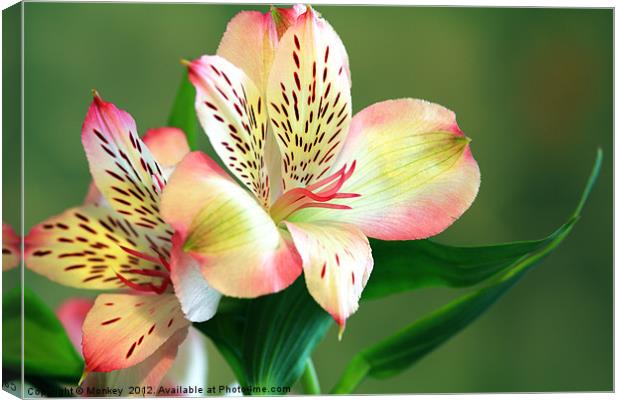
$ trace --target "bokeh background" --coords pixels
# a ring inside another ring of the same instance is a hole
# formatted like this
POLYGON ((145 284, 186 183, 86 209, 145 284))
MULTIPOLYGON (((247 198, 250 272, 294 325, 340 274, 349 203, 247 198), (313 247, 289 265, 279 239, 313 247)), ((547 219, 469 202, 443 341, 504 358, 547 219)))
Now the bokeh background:
MULTIPOLYGON (((599 181, 576 229, 560 247, 477 322, 403 374, 387 380, 366 380, 358 393, 552 391, 612 391, 613 298, 612 229, 612 29, 612 9, 434 8, 358 6, 317 6, 340 35, 349 53, 353 82, 353 111, 387 98, 415 97, 437 102, 456 111, 461 129, 473 139, 472 148, 483 174, 479 196, 468 213, 437 239, 449 244, 482 244, 540 238, 562 224, 575 206, 599 146, 606 154, 599 181)), ((152 4, 77 4, 25 3, 25 228, 82 201, 90 178, 80 139, 80 128, 94 89, 133 115, 141 131, 165 124, 183 69, 178 60, 214 53, 228 20, 241 9, 267 10, 267 6, 152 4)), ((323 388, 330 389, 353 354, 463 292, 452 289, 426 289, 364 304, 350 320, 342 343, 333 328, 319 345, 314 357, 323 388)), ((63 288, 27 271, 25 281, 55 308, 67 297, 94 293, 63 288)), ((233 382, 232 373, 212 347, 209 383, 217 385, 233 382)), ((18 223, 15 217, 6 215, 7 222, 18 223)), ((13 270, 4 279, 18 276, 13 270)))

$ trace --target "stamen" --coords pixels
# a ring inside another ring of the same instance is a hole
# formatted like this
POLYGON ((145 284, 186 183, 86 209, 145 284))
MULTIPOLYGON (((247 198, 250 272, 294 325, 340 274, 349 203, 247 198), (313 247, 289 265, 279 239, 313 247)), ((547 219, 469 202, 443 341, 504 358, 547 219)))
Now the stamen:
POLYGON ((159 264, 160 260, 159 259, 137 251, 123 246, 120 246, 122 250, 129 254, 141 259, 152 262, 152 263, 159 264))
POLYGON ((294 188, 284 193, 272 206, 270 212, 273 219, 278 222, 286 218, 295 212, 302 209, 311 207, 320 208, 343 209, 350 209, 350 207, 345 205, 326 203, 334 199, 342 199, 359 197, 361 194, 351 193, 340 193, 338 192, 354 172, 356 164, 354 160, 349 169, 345 165, 333 174, 304 188, 294 188))
POLYGON ((121 280, 125 285, 137 291, 146 292, 153 292, 157 294, 161 294, 164 293, 170 283, 171 282, 169 278, 165 279, 160 286, 153 285, 152 283, 137 284, 125 278, 120 274, 116 273, 117 278, 121 280))
POLYGON ((137 291, 147 292, 152 291, 153 291, 154 288, 152 284, 138 284, 131 281, 127 279, 120 274, 116 273, 117 278, 122 281, 125 285, 137 291))
POLYGON ((301 210, 301 209, 314 207, 315 208, 320 208, 339 209, 351 209, 351 207, 346 205, 337 204, 325 203, 307 203, 298 208, 297 210, 301 210))
POLYGON ((170 271, 170 265, 168 261, 161 255, 159 255, 159 257, 160 261, 165 268, 169 271, 170 271))
MULTIPOLYGON (((125 272, 144 276, 157 277, 162 278, 162 282, 159 286, 152 283, 146 283, 138 284, 127 279, 119 273, 116 273, 117 278, 123 282, 127 286, 135 290, 143 292, 153 292, 157 294, 163 294, 171 282, 169 274, 163 271, 142 269, 131 269, 125 272)), ((133 256, 158 265, 163 265, 169 273, 170 272, 170 264, 163 256, 158 253, 158 257, 151 256, 135 250, 122 246, 120 246, 125 252, 133 256)))
POLYGON ((134 273, 140 275, 147 276, 164 278, 168 278, 170 276, 166 273, 161 271, 152 270, 136 269, 131 269, 126 271, 129 273, 134 273))

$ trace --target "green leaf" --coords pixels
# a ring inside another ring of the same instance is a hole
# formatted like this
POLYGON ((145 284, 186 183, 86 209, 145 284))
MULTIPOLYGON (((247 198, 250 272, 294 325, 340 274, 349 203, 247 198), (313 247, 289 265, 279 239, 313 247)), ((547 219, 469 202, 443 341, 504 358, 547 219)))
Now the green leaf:
POLYGON ((510 243, 478 247, 459 247, 440 244, 429 240, 407 241, 371 241, 374 262, 377 266, 372 273, 363 294, 362 300, 372 300, 396 293, 430 286, 466 287, 478 284, 510 266, 522 256, 545 246, 552 239, 546 238, 542 240, 510 243))
POLYGON ((186 72, 184 72, 168 121, 168 126, 180 128, 185 132, 189 145, 192 150, 195 150, 196 146, 197 124, 194 105, 195 97, 195 89, 189 80, 186 72))
POLYGON ((244 345, 243 352, 247 370, 248 383, 272 386, 292 386, 302 375, 307 359, 330 325, 333 318, 322 309, 309 294, 303 279, 298 279, 293 285, 282 293, 259 298, 250 304, 246 329, 244 336, 244 345))
POLYGON ((282 292, 245 302, 245 306, 238 307, 228 313, 220 313, 212 320, 195 325, 211 338, 216 346, 231 365, 242 386, 292 386, 302 375, 308 358, 331 324, 332 319, 330 315, 320 308, 307 292, 304 280, 300 278, 292 285, 282 292))
MULTIPOLYGON (((52 378, 71 383, 77 383, 81 375, 84 365, 82 359, 69 340, 63 327, 51 309, 33 292, 27 288, 24 288, 23 298, 24 314, 23 326, 24 344, 24 368, 26 376, 52 378)), ((22 321, 20 288, 18 287, 3 295, 3 366, 14 371, 19 371, 21 367, 21 325, 22 321)))
POLYGON ((595 164, 580 201, 574 213, 564 225, 544 240, 544 245, 534 248, 514 262, 503 272, 484 287, 457 299, 406 327, 397 333, 358 353, 350 362, 341 378, 332 390, 332 393, 351 393, 366 376, 377 378, 385 378, 399 373, 413 364, 470 324, 513 286, 535 265, 545 256, 556 248, 570 232, 578 219, 600 171, 602 154, 599 149, 595 164))

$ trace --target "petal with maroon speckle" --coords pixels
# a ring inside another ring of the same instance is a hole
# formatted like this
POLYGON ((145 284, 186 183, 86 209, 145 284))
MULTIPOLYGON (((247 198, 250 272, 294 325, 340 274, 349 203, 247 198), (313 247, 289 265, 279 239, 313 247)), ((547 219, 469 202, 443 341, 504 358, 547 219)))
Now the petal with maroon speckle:
POLYGON ((303 262, 304 276, 309 292, 313 297, 335 320, 343 330, 347 318, 357 310, 359 299, 372 270, 373 262, 371 251, 367 238, 360 230, 351 225, 342 224, 325 221, 318 221, 314 223, 297 223, 285 222, 303 262))
POLYGON ((28 268, 56 282, 73 287, 92 289, 110 289, 126 287, 116 275, 121 275, 130 281, 139 284, 150 284, 161 285, 162 277, 144 275, 136 271, 146 270, 156 273, 165 271, 161 265, 136 257, 126 252, 122 247, 158 257, 159 252, 165 257, 169 256, 167 250, 157 246, 156 240, 143 230, 137 230, 112 210, 103 206, 90 204, 70 209, 59 215, 50 218, 32 228, 26 237, 25 262, 28 268))
POLYGON ((166 294, 156 295, 104 294, 98 296, 93 307, 86 316, 83 327, 83 353, 86 363, 86 370, 90 372, 107 372, 130 367, 142 362, 163 346, 171 337, 179 332, 184 332, 181 336, 185 336, 189 322, 184 316, 175 294, 166 294))
POLYGON ((347 56, 343 45, 338 36, 330 25, 309 7, 286 32, 279 43, 268 81, 267 96, 269 117, 282 157, 281 167, 284 190, 307 186, 324 177, 332 166, 344 142, 351 118, 351 103, 347 56))
POLYGON ((164 235, 168 228, 159 215, 159 197, 165 183, 165 178, 160 166, 138 135, 136 125, 133 119, 127 112, 120 110, 111 103, 103 101, 96 93, 95 97, 89 109, 82 128, 82 141, 95 184, 112 207, 127 220, 136 226, 151 232, 154 237, 164 235))
POLYGON ((265 157, 265 145, 267 138, 267 115, 265 103, 256 86, 243 71, 219 56, 204 56, 189 64, 189 78, 196 88, 196 100, 195 105, 199 120, 217 154, 232 174, 238 178, 266 207, 269 203, 270 195, 270 182, 265 157))
MULTIPOLYGON (((175 362, 177 354, 185 341, 188 332, 187 328, 179 330, 162 345, 152 354, 143 361, 131 367, 109 372, 96 372, 90 373, 82 384, 82 388, 99 388, 101 389, 112 388, 123 390, 123 397, 130 392, 130 387, 135 392, 137 387, 147 390, 151 389, 154 396, 167 373, 172 372, 176 366, 175 362)), ((140 393, 135 393, 137 397, 140 393)))
POLYGON ((19 237, 10 225, 3 222, 2 227, 2 270, 5 271, 13 268, 19 265, 20 257, 20 241, 19 237))
POLYGON ((439 105, 420 100, 402 99, 381 102, 370 106, 358 113, 353 119, 348 137, 335 168, 354 161, 358 164, 355 171, 340 190, 360 194, 357 198, 336 200, 352 208, 347 210, 309 209, 301 211, 292 218, 298 220, 331 219, 355 225, 368 236, 384 240, 410 240, 421 239, 435 235, 447 228, 469 208, 477 194, 480 183, 480 171, 470 149, 469 140, 458 127, 454 113, 439 105))

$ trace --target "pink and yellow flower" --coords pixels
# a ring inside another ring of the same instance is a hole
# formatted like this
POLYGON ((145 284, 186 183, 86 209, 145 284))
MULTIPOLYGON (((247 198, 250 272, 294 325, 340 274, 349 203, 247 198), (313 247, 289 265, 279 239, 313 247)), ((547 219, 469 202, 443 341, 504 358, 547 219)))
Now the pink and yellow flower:
POLYGON ((148 131, 142 140, 139 136, 132 116, 95 95, 82 128, 82 140, 94 181, 84 204, 49 219, 34 227, 26 238, 25 255, 28 268, 56 282, 73 287, 99 290, 124 289, 124 294, 100 294, 84 320, 82 347, 87 372, 107 372, 137 366, 132 375, 136 384, 157 384, 172 364, 179 345, 186 337, 191 321, 203 321, 213 317, 221 295, 191 273, 197 267, 191 257, 177 258, 178 268, 170 268, 173 229, 160 217, 160 195, 174 166, 189 150, 184 133, 172 127, 148 131))
POLYGON ((436 104, 414 99, 389 100, 369 106, 352 117, 349 64, 344 45, 332 27, 311 8, 297 6, 289 10, 275 10, 265 15, 255 12, 242 12, 230 22, 215 56, 205 56, 188 63, 190 79, 197 91, 195 106, 201 124, 221 160, 233 177, 207 156, 198 152, 187 155, 171 176, 162 196, 162 216, 175 230, 174 249, 199 261, 200 271, 212 287, 228 296, 253 297, 280 291, 296 280, 303 270, 309 293, 344 328, 345 321, 358 307, 359 298, 374 266, 368 237, 386 240, 411 240, 427 238, 443 231, 465 212, 476 196, 480 181, 479 169, 469 149, 469 140, 459 128, 453 112, 436 104))

